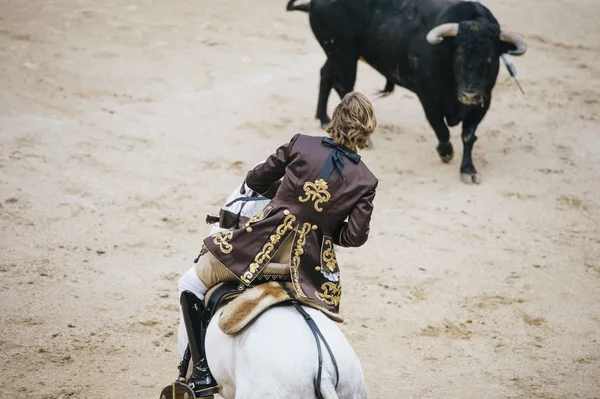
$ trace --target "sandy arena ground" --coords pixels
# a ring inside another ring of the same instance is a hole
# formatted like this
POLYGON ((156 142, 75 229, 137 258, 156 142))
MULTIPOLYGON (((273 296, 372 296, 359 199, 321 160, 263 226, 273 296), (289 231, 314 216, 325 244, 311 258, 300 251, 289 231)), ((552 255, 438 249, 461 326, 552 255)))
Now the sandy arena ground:
MULTIPOLYGON (((0 398, 152 398, 176 376, 177 277, 189 267, 205 233, 204 215, 215 212, 248 169, 297 132, 323 134, 314 118, 320 68, 326 58, 311 34, 306 14, 285 12, 285 1, 53 0, 5 0, 0 5, 0 398)), ((491 110, 481 126, 474 154, 483 182, 478 186, 462 184, 458 171, 462 147, 457 129, 452 130, 457 156, 449 166, 441 163, 435 151, 436 140, 414 95, 402 89, 375 104, 380 125, 374 137, 376 147, 362 154, 380 181, 370 242, 361 249, 338 251, 344 277, 342 311, 348 320, 342 327, 362 361, 370 398, 600 398, 600 44, 600 3, 596 0, 487 0, 487 4, 506 28, 522 32, 530 46, 527 55, 515 60, 527 95, 523 96, 502 69, 491 110)), ((356 88, 370 95, 384 86, 384 78, 363 63, 356 88)), ((330 110, 339 100, 332 94, 330 110)))

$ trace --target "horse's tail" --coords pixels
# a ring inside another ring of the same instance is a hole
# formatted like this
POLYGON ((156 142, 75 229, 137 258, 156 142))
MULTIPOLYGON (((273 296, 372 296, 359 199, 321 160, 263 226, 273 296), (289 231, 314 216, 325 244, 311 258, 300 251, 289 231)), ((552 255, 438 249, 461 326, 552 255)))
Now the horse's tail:
POLYGON ((339 399, 339 396, 337 395, 335 387, 332 381, 328 378, 326 380, 321 382, 320 392, 323 399, 339 399))

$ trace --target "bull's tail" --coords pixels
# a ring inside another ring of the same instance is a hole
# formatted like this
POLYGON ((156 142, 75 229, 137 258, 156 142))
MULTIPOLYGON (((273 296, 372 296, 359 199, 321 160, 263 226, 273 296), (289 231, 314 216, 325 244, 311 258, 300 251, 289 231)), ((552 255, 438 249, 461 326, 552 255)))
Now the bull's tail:
POLYGON ((295 5, 296 0, 289 0, 286 7, 287 11, 293 11, 297 10, 298 11, 309 12, 310 10, 310 2, 301 4, 295 5))

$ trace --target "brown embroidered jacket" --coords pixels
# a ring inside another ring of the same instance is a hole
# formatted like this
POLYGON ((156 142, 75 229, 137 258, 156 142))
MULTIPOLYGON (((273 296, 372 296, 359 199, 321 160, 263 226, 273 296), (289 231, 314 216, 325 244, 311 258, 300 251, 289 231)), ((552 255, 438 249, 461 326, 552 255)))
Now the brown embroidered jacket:
POLYGON ((206 247, 218 260, 232 271, 244 285, 249 285, 267 264, 289 235, 294 235, 290 257, 291 267, 291 279, 297 297, 333 312, 338 313, 341 294, 340 271, 333 244, 348 247, 359 247, 367 241, 375 194, 378 181, 358 156, 341 147, 339 151, 326 143, 327 139, 297 134, 290 142, 282 146, 262 164, 248 173, 246 184, 256 192, 267 194, 274 183, 283 177, 281 185, 270 203, 241 229, 221 232, 207 238, 204 242, 206 247), (337 167, 333 161, 334 154, 338 156, 337 167), (330 172, 325 172, 327 164, 330 172))

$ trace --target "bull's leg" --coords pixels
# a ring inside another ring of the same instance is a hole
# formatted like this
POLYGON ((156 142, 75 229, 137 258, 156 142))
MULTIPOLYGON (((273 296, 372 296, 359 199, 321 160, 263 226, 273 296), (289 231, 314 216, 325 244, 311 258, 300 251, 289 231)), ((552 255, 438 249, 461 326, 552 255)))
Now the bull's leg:
POLYGON ((483 119, 489 108, 491 101, 491 96, 488 96, 485 101, 483 107, 477 107, 467 113, 463 121, 462 128, 463 154, 460 170, 462 181, 468 183, 474 183, 479 184, 481 180, 473 163, 472 156, 472 152, 474 144, 477 139, 476 132, 478 126, 483 119))
POLYGON ((341 99, 347 94, 353 91, 356 80, 358 56, 354 57, 350 57, 350 56, 336 61, 336 74, 334 84, 334 88, 341 99))
POLYGON ((335 57, 330 57, 321 70, 321 78, 318 107, 317 108, 317 117, 321 122, 322 128, 326 128, 330 121, 330 119, 327 114, 327 104, 330 91, 333 87, 341 98, 353 90, 356 79, 357 63, 359 57, 347 57, 343 58, 335 57))
POLYGON ((472 152, 474 144, 477 139, 476 130, 479 124, 483 118, 489 106, 489 102, 487 107, 478 109, 467 114, 463 122, 462 127, 463 155, 460 170, 462 180, 466 183, 472 183, 479 184, 481 180, 473 163, 472 156, 472 152))
POLYGON ((334 75, 333 66, 330 60, 328 59, 321 69, 321 73, 319 93, 317 109, 316 118, 320 120, 322 128, 326 128, 326 126, 330 123, 330 119, 327 113, 327 105, 330 92, 333 87, 334 81, 334 75))
POLYGON ((378 93, 380 97, 384 97, 389 95, 394 92, 395 84, 393 80, 387 79, 386 82, 386 84, 383 90, 379 91, 379 93, 378 93))
POLYGON ((472 160, 472 151, 474 144, 477 139, 475 132, 477 125, 473 126, 465 127, 465 123, 463 123, 462 137, 463 145, 463 156, 460 169, 461 179, 466 183, 473 183, 480 184, 480 179, 472 160))
POLYGON ((439 111, 437 105, 432 105, 422 100, 421 101, 428 121, 435 132, 438 139, 439 143, 436 149, 441 159, 445 164, 451 161, 454 155, 453 148, 450 139, 450 132, 444 120, 444 116, 439 111))

